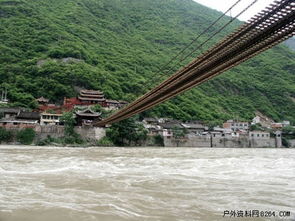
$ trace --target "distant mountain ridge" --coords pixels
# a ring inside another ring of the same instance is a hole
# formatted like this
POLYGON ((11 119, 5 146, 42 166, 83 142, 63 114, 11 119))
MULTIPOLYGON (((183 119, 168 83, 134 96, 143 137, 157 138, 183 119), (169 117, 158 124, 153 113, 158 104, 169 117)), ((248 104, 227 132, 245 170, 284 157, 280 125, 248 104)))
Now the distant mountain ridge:
MULTIPOLYGON (((0 87, 5 87, 9 89, 9 99, 19 105, 28 106, 34 106, 34 98, 43 96, 52 100, 61 102, 64 97, 76 96, 75 87, 102 90, 110 99, 126 100, 131 101, 168 76, 158 72, 159 68, 206 28, 221 14, 216 11, 202 6, 190 0, 146 0, 142 1, 126 0, 41 0, 37 1, 15 0, 0 0, 0 87), (78 59, 79 62, 59 62, 66 58, 78 59)), ((237 118, 248 120, 258 111, 275 120, 289 120, 295 124, 295 74, 295 54, 281 45, 270 50, 214 79, 141 115, 171 117, 184 120, 201 120, 218 123, 231 118, 237 118)), ((214 44, 241 24, 236 21, 209 43, 214 44)), ((199 39, 198 43, 202 42, 230 19, 225 18, 199 39)), ((201 49, 206 50, 209 46, 201 49)), ((188 63, 189 59, 182 64, 188 63)))

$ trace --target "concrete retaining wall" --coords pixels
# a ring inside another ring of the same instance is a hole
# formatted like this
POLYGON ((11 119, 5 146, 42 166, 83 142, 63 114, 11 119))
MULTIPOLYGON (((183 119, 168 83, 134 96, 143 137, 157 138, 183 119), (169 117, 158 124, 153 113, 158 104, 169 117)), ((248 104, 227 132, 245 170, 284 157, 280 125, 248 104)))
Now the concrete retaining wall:
POLYGON ((188 139, 182 139, 176 140, 173 138, 168 139, 167 137, 164 137, 164 143, 166 147, 201 147, 228 148, 247 148, 251 147, 255 148, 266 147, 275 147, 275 139, 273 138, 262 140, 257 139, 255 140, 250 140, 248 136, 236 137, 231 138, 213 137, 212 138, 208 137, 199 137, 195 136, 197 137, 191 137, 188 139))

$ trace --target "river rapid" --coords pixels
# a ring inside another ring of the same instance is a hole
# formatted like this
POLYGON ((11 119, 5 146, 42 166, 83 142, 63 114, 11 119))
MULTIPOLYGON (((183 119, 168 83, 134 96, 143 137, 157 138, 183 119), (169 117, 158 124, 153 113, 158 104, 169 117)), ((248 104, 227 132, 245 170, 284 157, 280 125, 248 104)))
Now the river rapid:
POLYGON ((73 148, 0 146, 0 221, 69 221, 87 221, 98 220, 107 221, 158 220, 165 221, 182 220, 186 221, 193 220, 295 220, 295 149, 221 149, 199 148, 89 148, 85 149, 73 148), (230 218, 227 213, 236 210, 255 210, 276 212, 276 218, 230 218), (279 211, 289 211, 291 215, 283 219, 278 217, 279 211))

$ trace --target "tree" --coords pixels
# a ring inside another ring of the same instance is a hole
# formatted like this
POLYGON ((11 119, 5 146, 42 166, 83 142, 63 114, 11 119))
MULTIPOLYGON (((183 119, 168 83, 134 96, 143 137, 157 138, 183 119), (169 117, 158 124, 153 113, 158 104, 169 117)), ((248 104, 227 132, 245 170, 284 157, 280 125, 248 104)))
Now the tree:
POLYGON ((158 134, 159 135, 154 136, 154 144, 160 146, 164 146, 164 141, 163 136, 162 136, 158 134))
POLYGON ((173 137, 175 140, 177 144, 177 148, 178 147, 180 143, 183 139, 187 133, 187 130, 184 128, 180 128, 175 126, 175 127, 172 128, 173 136, 173 137))
POLYGON ((133 144, 136 145, 142 144, 142 142, 146 140, 147 136, 147 132, 143 126, 142 124, 136 122, 134 118, 129 118, 116 123, 115 123, 108 129, 106 134, 115 145, 122 146, 129 146, 133 144))
POLYGON ((76 122, 73 112, 66 112, 62 115, 61 120, 64 124, 64 143, 69 144, 76 144, 74 143, 82 144, 83 142, 79 134, 78 134, 74 131, 74 127, 76 122))
POLYGON ((73 136, 75 134, 74 127, 74 126, 76 122, 76 120, 75 120, 73 112, 65 112, 60 119, 61 122, 64 123, 64 130, 65 136, 73 136))

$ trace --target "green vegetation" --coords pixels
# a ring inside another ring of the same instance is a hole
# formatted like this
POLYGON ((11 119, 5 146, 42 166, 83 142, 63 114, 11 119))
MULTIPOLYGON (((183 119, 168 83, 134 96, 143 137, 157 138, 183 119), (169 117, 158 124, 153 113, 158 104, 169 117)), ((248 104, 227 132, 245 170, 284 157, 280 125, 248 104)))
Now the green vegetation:
POLYGON ((34 140, 35 136, 35 131, 31 128, 28 128, 18 131, 16 137, 18 142, 22 143, 20 144, 28 145, 32 144, 34 140))
POLYGON ((130 118, 121 121, 117 123, 112 124, 111 128, 108 129, 106 133, 106 137, 114 144, 120 146, 132 146, 132 145, 136 146, 140 146, 147 138, 147 131, 143 126, 143 125, 137 122, 136 122, 134 118, 130 118))
POLYGON ((64 125, 64 134, 63 143, 66 144, 82 144, 83 142, 83 141, 79 134, 78 134, 74 131, 74 127, 76 122, 73 112, 65 112, 60 119, 61 123, 62 121, 64 125))
POLYGON ((184 138, 187 133, 187 130, 182 128, 176 127, 172 128, 173 137, 176 139, 179 139, 184 138))
POLYGON ((175 143, 176 141, 177 147, 179 146, 182 141, 183 143, 186 133, 187 135, 187 130, 184 128, 175 127, 173 128, 172 129, 173 136, 175 143))
POLYGON ((154 145, 159 146, 164 146, 164 141, 163 136, 159 135, 155 135, 157 136, 153 136, 154 141, 153 139, 153 141, 154 145))
POLYGON ((282 133, 283 131, 283 136, 288 139, 295 139, 295 128, 290 126, 286 127, 284 127, 282 133))
POLYGON ((104 137, 98 141, 96 145, 99 146, 103 147, 107 147, 114 146, 113 142, 111 141, 109 137, 104 137))
POLYGON ((259 124, 250 125, 250 129, 248 130, 253 131, 263 131, 266 129, 264 128, 263 128, 261 124, 257 123, 259 124))
MULTIPOLYGON (((33 99, 42 96, 60 103, 64 97, 70 97, 76 95, 76 88, 98 89, 104 91, 108 98, 131 101, 168 76, 157 72, 158 69, 201 32, 219 16, 219 12, 206 8, 190 0, 146 0, 142 1, 126 0, 42 0, 36 1, 14 0, 0 0, 0 87, 6 87, 9 91, 9 99, 17 105, 33 108, 37 105, 33 99), (70 57, 75 59, 64 59, 70 57)), ((216 124, 233 117, 248 120, 253 117, 256 110, 277 121, 285 119, 295 123, 295 77, 294 73, 295 65, 295 53, 284 46, 278 46, 270 50, 214 79, 141 115, 148 116, 170 117, 185 120, 191 119, 212 122, 216 124)), ((236 21, 210 42, 211 45, 236 28, 241 23, 236 21)), ((201 37, 197 43, 201 43, 211 34, 227 22, 229 18, 225 18, 205 35, 201 37)))
POLYGON ((0 143, 3 142, 7 142, 11 141, 11 140, 13 136, 12 132, 7 130, 4 128, 0 127, 0 143))

